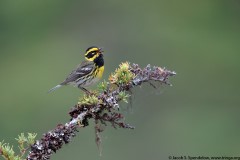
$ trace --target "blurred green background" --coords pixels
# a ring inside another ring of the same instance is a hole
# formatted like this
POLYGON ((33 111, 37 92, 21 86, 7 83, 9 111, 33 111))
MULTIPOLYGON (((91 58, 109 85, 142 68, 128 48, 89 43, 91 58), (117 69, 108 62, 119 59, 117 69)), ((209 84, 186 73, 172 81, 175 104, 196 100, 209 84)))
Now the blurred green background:
POLYGON ((239 120, 240 106, 239 87, 240 77, 239 73, 240 63, 240 0, 204 0, 200 1, 182 0, 159 1, 161 0, 137 1, 105 0, 101 1, 53 0, 49 1, 43 0, 1 0, 0 5, 0 122, 0 140, 16 144, 14 138, 22 132, 37 132, 39 139, 43 133, 53 128, 59 123, 64 123, 69 120, 68 111, 77 101, 82 92, 72 87, 64 87, 50 94, 46 94, 49 89, 62 81, 76 65, 83 60, 83 54, 86 48, 93 45, 104 47, 106 69, 103 77, 107 79, 109 74, 117 67, 119 63, 126 60, 139 64, 143 67, 149 63, 153 65, 164 66, 179 73, 171 79, 173 87, 168 86, 155 90, 146 84, 141 87, 134 89, 133 108, 128 112, 126 103, 121 105, 126 116, 126 122, 136 126, 135 130, 119 129, 115 130, 108 126, 102 136, 103 155, 99 158, 99 152, 96 146, 93 125, 80 130, 76 138, 69 144, 52 156, 52 159, 103 159, 107 160, 130 159, 168 159, 168 155, 213 156, 240 156, 240 129, 239 120))

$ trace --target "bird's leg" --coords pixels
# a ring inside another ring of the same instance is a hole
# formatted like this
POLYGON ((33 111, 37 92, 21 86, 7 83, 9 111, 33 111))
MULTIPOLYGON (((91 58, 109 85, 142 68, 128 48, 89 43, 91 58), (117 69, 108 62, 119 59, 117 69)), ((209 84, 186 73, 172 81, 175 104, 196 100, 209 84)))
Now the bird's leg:
POLYGON ((84 87, 78 86, 78 88, 79 88, 85 92, 85 93, 90 94, 92 93, 90 92, 86 89, 84 87))

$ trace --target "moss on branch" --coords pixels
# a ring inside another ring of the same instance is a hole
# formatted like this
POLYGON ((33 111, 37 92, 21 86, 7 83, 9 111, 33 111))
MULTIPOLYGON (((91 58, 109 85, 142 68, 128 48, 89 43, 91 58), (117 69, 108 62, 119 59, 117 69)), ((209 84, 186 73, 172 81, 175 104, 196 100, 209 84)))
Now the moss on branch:
MULTIPOLYGON (((147 65, 146 67, 142 69, 136 64, 131 64, 128 62, 123 62, 109 77, 109 82, 104 81, 98 84, 98 91, 94 91, 87 95, 85 94, 80 98, 78 103, 70 110, 69 114, 71 117, 70 121, 64 124, 60 124, 54 129, 45 133, 41 139, 34 142, 30 144, 30 149, 26 159, 29 160, 46 159, 50 159, 51 155, 61 148, 65 143, 69 143, 79 130, 76 129, 85 127, 89 125, 89 120, 93 119, 95 123, 95 133, 96 137, 95 139, 98 146, 100 149, 101 139, 100 134, 103 130, 102 125, 107 126, 109 123, 112 127, 117 128, 134 129, 134 127, 124 122, 124 118, 123 114, 119 113, 119 102, 121 101, 128 102, 129 97, 132 95, 132 88, 139 86, 146 82, 152 84, 152 80, 162 84, 172 85, 168 82, 169 77, 174 76, 176 73, 160 67, 147 65)), ((3 153, 4 146, 6 149, 6 144, 4 145, 0 145, 0 153, 5 159, 14 160, 7 156, 15 153, 3 153)), ((10 147, 8 151, 13 152, 10 147)))

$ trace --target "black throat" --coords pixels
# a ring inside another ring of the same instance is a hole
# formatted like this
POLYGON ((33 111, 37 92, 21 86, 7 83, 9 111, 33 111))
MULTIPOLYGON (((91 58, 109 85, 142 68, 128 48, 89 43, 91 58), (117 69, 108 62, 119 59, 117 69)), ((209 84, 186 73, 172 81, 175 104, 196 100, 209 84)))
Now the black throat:
POLYGON ((104 66, 104 61, 103 56, 101 53, 94 61, 94 62, 96 65, 96 66, 100 67, 104 66))

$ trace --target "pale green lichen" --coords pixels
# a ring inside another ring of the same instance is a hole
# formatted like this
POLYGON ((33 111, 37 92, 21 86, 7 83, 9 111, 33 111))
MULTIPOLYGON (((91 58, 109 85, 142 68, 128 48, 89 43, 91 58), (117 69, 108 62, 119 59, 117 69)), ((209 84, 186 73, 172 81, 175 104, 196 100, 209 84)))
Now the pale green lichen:
POLYGON ((129 83, 130 83, 130 82, 135 76, 130 70, 130 66, 129 62, 124 62, 119 65, 119 68, 116 69, 115 72, 110 75, 109 78, 110 83, 115 84, 121 85, 121 84, 125 85, 129 83))
POLYGON ((19 155, 15 155, 15 153, 13 149, 8 143, 0 142, 0 156, 1 154, 3 158, 7 160, 22 160, 22 158, 21 158, 25 153, 26 151, 29 147, 31 145, 35 142, 35 139, 37 135, 36 133, 28 133, 27 137, 26 135, 25 137, 24 133, 21 133, 16 140, 17 140, 19 145, 18 144, 19 151, 20 149, 19 155))
POLYGON ((8 143, 0 142, 0 153, 4 159, 9 160, 20 160, 22 159, 18 156, 15 156, 15 153, 12 146, 11 147, 8 143))
POLYGON ((21 132, 21 134, 17 136, 19 137, 15 139, 18 141, 20 149, 25 149, 24 145, 26 144, 27 145, 32 145, 35 141, 35 139, 37 135, 36 133, 28 133, 26 137, 23 132, 22 134, 21 132))
POLYGON ((84 94, 83 97, 80 98, 78 104, 89 106, 92 105, 96 105, 98 103, 98 99, 97 95, 93 93, 94 94, 84 94))
POLYGON ((120 91, 122 92, 119 92, 118 98, 126 103, 128 103, 128 98, 131 96, 124 91, 120 91))
POLYGON ((107 88, 109 83, 104 80, 104 81, 99 83, 98 86, 97 86, 99 91, 102 92, 100 91, 105 91, 107 88))
POLYGON ((35 133, 28 133, 27 140, 27 144, 30 145, 34 144, 35 142, 35 141, 37 134, 35 133))

